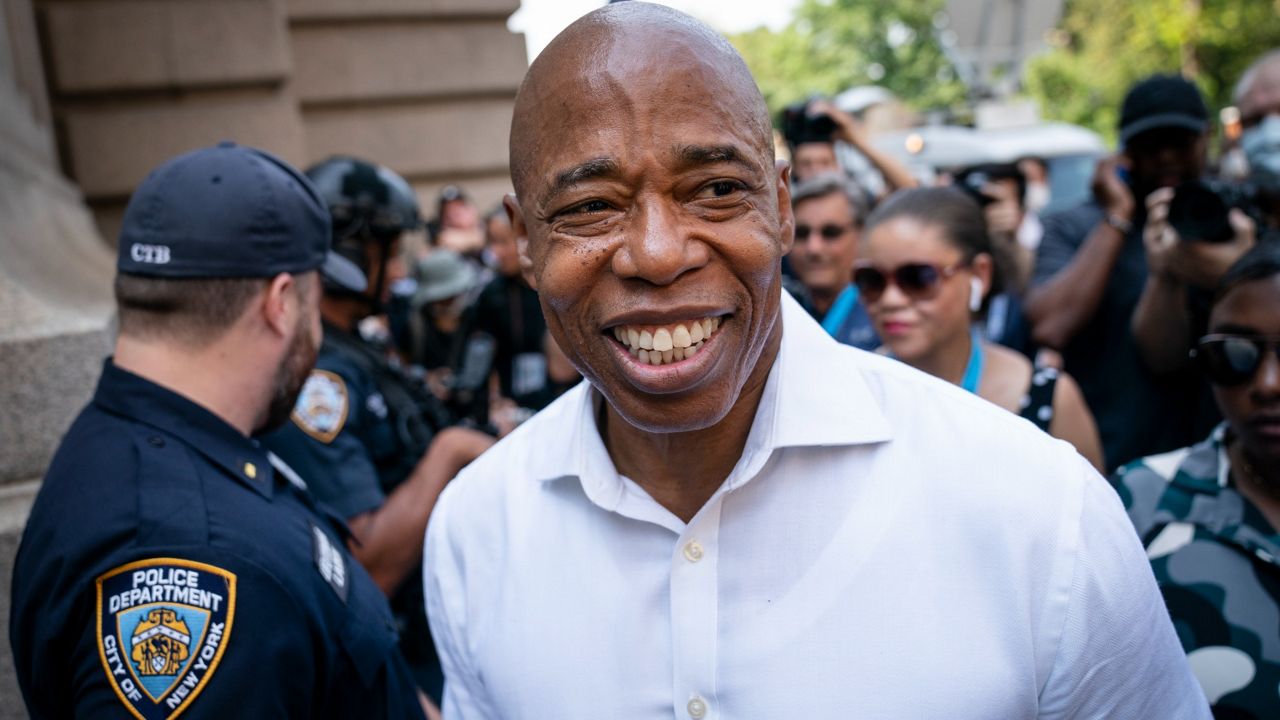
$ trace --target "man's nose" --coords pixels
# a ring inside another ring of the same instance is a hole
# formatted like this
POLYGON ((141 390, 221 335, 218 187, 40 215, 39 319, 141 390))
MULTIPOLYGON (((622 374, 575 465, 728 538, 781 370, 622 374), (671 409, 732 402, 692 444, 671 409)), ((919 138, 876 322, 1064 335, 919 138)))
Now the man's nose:
POLYGON ((1259 367, 1250 393, 1258 400, 1273 400, 1280 396, 1280 360, 1275 347, 1270 347, 1264 353, 1262 361, 1259 367))
POLYGON ((628 228, 626 240, 613 258, 613 269, 618 276, 639 278, 656 285, 669 285, 684 273, 705 265, 709 257, 708 247, 692 230, 681 223, 679 211, 664 201, 643 202, 639 207, 638 219, 632 227, 628 228))

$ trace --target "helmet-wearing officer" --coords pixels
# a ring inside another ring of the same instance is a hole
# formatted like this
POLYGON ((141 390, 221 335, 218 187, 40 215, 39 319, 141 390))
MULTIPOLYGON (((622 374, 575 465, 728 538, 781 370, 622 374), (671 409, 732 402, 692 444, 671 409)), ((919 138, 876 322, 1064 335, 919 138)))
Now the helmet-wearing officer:
POLYGON ((439 699, 443 681, 424 615, 420 574, 422 543, 428 517, 447 481, 493 442, 489 435, 451 425, 449 414, 423 383, 388 361, 384 348, 363 339, 357 329, 362 320, 382 310, 388 298, 388 271, 398 260, 401 234, 420 225, 417 200, 408 184, 389 169, 351 158, 335 157, 307 170, 333 216, 334 250, 360 265, 370 279, 369 288, 359 293, 333 283, 326 283, 320 308, 325 330, 316 366, 304 384, 288 424, 263 439, 263 443, 306 477, 315 495, 345 518, 352 531, 350 550, 390 597, 401 629, 401 646, 421 687, 439 699))
POLYGON ((347 551, 344 522, 322 509, 297 475, 250 436, 285 421, 311 368, 320 337, 318 269, 330 281, 354 291, 366 284, 358 268, 329 252, 330 222, 322 200, 305 176, 267 153, 226 143, 177 157, 158 168, 137 188, 124 215, 115 285, 120 328, 113 358, 107 359, 95 395, 68 432, 50 466, 25 530, 15 565, 10 630, 19 682, 32 717, 227 718, 422 717, 422 708, 407 665, 396 647, 396 627, 385 596, 347 551))

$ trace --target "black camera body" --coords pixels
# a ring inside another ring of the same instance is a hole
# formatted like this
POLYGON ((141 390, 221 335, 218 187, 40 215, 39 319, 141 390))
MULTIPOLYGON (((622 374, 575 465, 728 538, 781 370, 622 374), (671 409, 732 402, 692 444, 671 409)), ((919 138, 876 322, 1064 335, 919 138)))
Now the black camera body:
POLYGON ((835 128, 835 123, 830 116, 823 114, 810 116, 807 111, 810 100, 787 105, 782 112, 781 128, 785 140, 792 147, 805 143, 814 142, 832 142, 835 128))
POLYGON ((1017 189, 1019 200, 1025 194, 1026 186, 1025 178, 1015 163, 990 163, 967 168, 954 175, 954 186, 963 191, 984 208, 998 201, 998 198, 988 195, 984 190, 988 183, 1002 181, 1013 181, 1018 185, 1017 189))
POLYGON ((1178 185, 1168 207, 1167 221, 1183 240, 1217 243, 1229 242, 1235 236, 1228 217, 1229 211, 1234 208, 1248 210, 1254 199, 1248 187, 1214 180, 1192 180, 1178 185))

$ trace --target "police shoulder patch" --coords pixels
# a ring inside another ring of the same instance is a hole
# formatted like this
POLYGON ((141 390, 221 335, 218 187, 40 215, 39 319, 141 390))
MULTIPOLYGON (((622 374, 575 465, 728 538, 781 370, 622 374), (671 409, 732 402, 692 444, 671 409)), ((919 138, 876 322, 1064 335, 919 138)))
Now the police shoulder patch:
POLYGON ((345 382, 339 375, 330 371, 315 369, 310 375, 303 386, 291 416, 294 423, 308 435, 324 443, 329 443, 341 432, 348 415, 348 394, 345 382))
POLYGON ((231 633, 236 599, 236 575, 215 566, 177 558, 154 558, 133 562, 114 569, 97 578, 97 641, 101 660, 112 687, 131 714, 140 720, 172 719, 186 710, 206 686, 218 666, 231 633))

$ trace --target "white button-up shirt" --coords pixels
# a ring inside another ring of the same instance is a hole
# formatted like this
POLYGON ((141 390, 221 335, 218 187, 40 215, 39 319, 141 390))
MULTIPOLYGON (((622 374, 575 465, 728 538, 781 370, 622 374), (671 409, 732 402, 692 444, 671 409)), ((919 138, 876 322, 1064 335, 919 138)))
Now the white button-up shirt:
POLYGON ((895 361, 837 344, 788 297, 783 298, 784 335, 742 456, 725 482, 690 522, 684 523, 616 470, 596 429, 596 393, 584 382, 474 462, 447 488, 430 521, 424 561, 428 614, 447 679, 444 711, 447 718, 710 718, 1010 719, 1039 718, 1177 719, 1210 717, 1201 692, 1188 668, 1138 540, 1113 490, 1066 444, 1052 439, 1010 413, 895 361))

